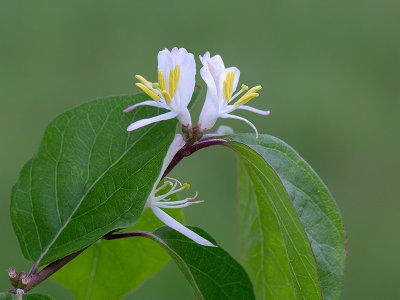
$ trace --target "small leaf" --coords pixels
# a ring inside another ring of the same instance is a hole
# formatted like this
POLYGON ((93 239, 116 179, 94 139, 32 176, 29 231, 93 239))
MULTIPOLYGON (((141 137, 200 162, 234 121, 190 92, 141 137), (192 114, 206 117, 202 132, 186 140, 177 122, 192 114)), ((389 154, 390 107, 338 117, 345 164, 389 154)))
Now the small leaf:
MULTIPOLYGON (((292 148, 282 141, 269 135, 260 135, 257 140, 253 134, 240 134, 230 139, 244 143, 264 158, 278 174, 283 183, 286 190, 292 200, 293 204, 310 241, 316 259, 319 278, 322 289, 324 299, 332 300, 340 298, 343 281, 344 269, 346 254, 346 245, 344 227, 338 209, 334 200, 325 185, 315 172, 292 148)), ((241 190, 239 201, 241 208, 239 212, 240 223, 245 224, 252 215, 249 211, 251 204, 248 200, 245 183, 248 179, 244 170, 239 174, 241 190)), ((249 244, 246 230, 241 230, 242 245, 246 245, 243 252, 245 258, 249 253, 249 244)), ((260 213, 260 219, 264 216, 260 213)), ((252 197, 256 196, 252 192, 252 197)))
POLYGON ((322 299, 321 290, 319 283, 316 263, 308 239, 291 201, 280 178, 266 161, 257 153, 245 144, 234 141, 230 141, 226 144, 237 152, 239 160, 238 182, 239 188, 239 216, 240 242, 243 262, 253 282, 257 299, 322 299))
MULTIPOLYGON (((129 133, 125 130, 129 124, 137 120, 150 117, 165 110, 141 106, 130 113, 123 113, 124 108, 149 98, 144 94, 137 95, 109 97, 88 102, 62 114, 51 123, 46 131, 37 155, 25 165, 12 192, 10 212, 13 226, 18 238, 24 257, 38 265, 47 264, 90 245, 105 234, 116 229, 131 227, 137 220, 142 212, 146 200, 159 173, 166 152, 174 136, 177 123, 176 119, 153 124, 129 133)), ((196 89, 193 99, 199 94, 199 89, 196 89)))
MULTIPOLYGON (((110 300, 119 299, 124 295, 136 288, 151 276, 158 272, 168 261, 170 258, 163 248, 154 244, 154 242, 147 239, 137 238, 124 238, 126 239, 104 240, 99 240, 93 245, 64 267, 53 275, 51 279, 57 281, 65 286, 73 292, 77 300, 86 299, 103 300, 110 300)), ((133 227, 127 230, 153 231, 163 225, 151 210, 146 210, 140 217, 138 221, 133 227)), ((183 221, 181 209, 167 210, 172 217, 181 222, 183 221)), ((179 197, 175 194, 169 197, 171 201, 177 201, 179 197)), ((162 194, 168 191, 163 189, 162 194)))
MULTIPOLYGON (((22 299, 25 300, 53 300, 49 296, 40 294, 25 294, 27 295, 23 295, 22 299)), ((0 300, 18 300, 18 296, 12 294, 6 293, 0 293, 0 300)))
MULTIPOLYGON (((164 247, 184 274, 200 299, 211 300, 209 299, 222 300, 226 299, 245 300, 250 300, 255 299, 252 285, 248 276, 244 269, 225 251, 219 247, 208 247, 202 246, 189 239, 185 236, 166 226, 164 226, 155 231, 150 237, 164 247)), ((195 227, 189 227, 189 228, 216 245, 216 242, 207 233, 200 229, 195 227)))

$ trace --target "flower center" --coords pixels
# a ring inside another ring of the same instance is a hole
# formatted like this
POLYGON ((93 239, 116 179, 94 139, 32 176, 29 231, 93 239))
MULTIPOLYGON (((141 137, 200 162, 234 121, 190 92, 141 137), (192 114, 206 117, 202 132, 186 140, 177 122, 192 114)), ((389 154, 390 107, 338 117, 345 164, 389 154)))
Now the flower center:
POLYGON ((228 71, 226 77, 226 78, 223 83, 223 99, 228 103, 237 97, 244 91, 248 90, 239 100, 234 103, 235 106, 241 105, 245 104, 252 99, 259 96, 259 94, 255 93, 263 87, 259 86, 261 85, 253 87, 249 91, 247 86, 245 85, 241 85, 241 90, 234 95, 232 97, 234 79, 235 77, 235 72, 233 71, 228 71))
POLYGON ((167 88, 164 74, 161 69, 158 69, 158 83, 153 83, 147 80, 141 75, 134 76, 141 82, 135 84, 155 101, 159 101, 161 96, 165 99, 166 102, 171 103, 173 97, 176 93, 180 76, 180 66, 176 65, 174 68, 170 69, 168 83, 168 91, 167 88))

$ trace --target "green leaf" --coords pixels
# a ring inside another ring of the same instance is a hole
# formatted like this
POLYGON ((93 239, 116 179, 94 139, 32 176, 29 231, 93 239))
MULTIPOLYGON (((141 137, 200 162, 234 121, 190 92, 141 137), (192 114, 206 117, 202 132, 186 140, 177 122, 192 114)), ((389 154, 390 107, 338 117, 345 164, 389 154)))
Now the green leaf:
MULTIPOLYGON (((40 294, 27 294, 22 297, 23 300, 53 300, 49 296, 40 294)), ((18 300, 18 296, 12 294, 6 293, 0 293, 0 300, 18 300)))
MULTIPOLYGON (((321 291, 318 279, 316 263, 306 234, 281 180, 272 167, 257 153, 245 144, 235 141, 230 141, 226 144, 236 151, 239 159, 238 185, 239 197, 239 234, 243 263, 253 282, 257 299, 322 299, 321 291)), ((240 136, 234 139, 240 140, 240 136)))
MULTIPOLYGON (((346 254, 346 244, 344 228, 339 211, 333 198, 325 185, 315 172, 292 148, 282 141, 269 135, 260 135, 257 140, 253 134, 240 134, 230 139, 244 143, 263 157, 279 176, 286 190, 290 197, 310 241, 316 259, 319 279, 324 299, 339 299, 342 287, 346 254)), ((240 196, 240 209, 239 213, 240 223, 245 230, 241 231, 242 242, 246 241, 249 228, 244 226, 249 218, 254 217, 254 213, 249 213, 255 200, 250 203, 246 194, 248 189, 252 189, 248 176, 244 170, 239 174, 240 196)), ((245 257, 249 254, 251 243, 247 243, 242 250, 245 257)), ((252 190, 252 197, 256 196, 252 190)), ((246 265, 251 264, 250 260, 246 265)))
MULTIPOLYGON (((151 107, 140 107, 129 113, 123 113, 124 108, 147 99, 145 94, 136 95, 111 97, 91 101, 64 113, 55 119, 47 128, 37 155, 25 165, 12 192, 10 212, 14 229, 16 233, 24 256, 29 260, 39 265, 44 265, 86 247, 107 233, 116 229, 131 227, 137 220, 142 212, 145 202, 160 171, 163 159, 174 135, 177 123, 176 119, 156 123, 129 133, 125 130, 129 124, 137 120, 150 117, 165 111, 151 107)), ((193 99, 199 94, 199 89, 196 89, 193 99)))
MULTIPOLYGON (((157 242, 165 248, 182 271, 190 283, 199 298, 207 300, 213 299, 218 300, 228 299, 241 300, 250 300, 255 299, 252 284, 247 274, 240 264, 236 261, 225 251, 219 247, 208 247, 202 246, 189 239, 185 236, 166 226, 160 228, 148 237, 157 242)), ((214 239, 201 229, 194 227, 188 227, 208 240, 216 245, 216 243, 214 239)))
MULTIPOLYGON (((136 288, 151 276, 158 272, 168 261, 170 258, 163 248, 155 244, 151 240, 139 238, 124 238, 126 239, 106 240, 100 240, 86 250, 75 259, 53 275, 51 279, 57 281, 65 286, 73 292, 77 300, 85 299, 106 300, 120 299, 122 296, 136 288)), ((155 216, 151 210, 146 210, 140 217, 138 221, 133 227, 127 230, 153 231, 164 224, 155 216)), ((172 209, 167 212, 179 222, 183 221, 182 213, 181 209, 172 209)), ((170 196, 170 201, 177 201, 177 194, 170 196)), ((166 193, 167 189, 161 192, 166 193)))

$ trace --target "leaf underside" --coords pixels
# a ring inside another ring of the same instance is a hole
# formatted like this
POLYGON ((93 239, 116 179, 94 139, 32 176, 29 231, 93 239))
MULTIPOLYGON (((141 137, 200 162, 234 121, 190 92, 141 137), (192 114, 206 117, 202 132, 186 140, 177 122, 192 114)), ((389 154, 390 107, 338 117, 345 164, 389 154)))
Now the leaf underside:
POLYGON ((241 134, 229 138, 228 144, 239 153, 238 179, 239 195, 239 227, 241 251, 244 265, 253 281, 257 296, 261 299, 321 299, 320 286, 324 299, 339 299, 342 285, 345 257, 345 235, 340 215, 335 203, 327 188, 309 165, 288 145, 276 138, 262 134, 257 140, 253 134, 241 134), (319 273, 316 278, 315 267, 319 273), (309 246, 311 242, 312 253, 309 246))

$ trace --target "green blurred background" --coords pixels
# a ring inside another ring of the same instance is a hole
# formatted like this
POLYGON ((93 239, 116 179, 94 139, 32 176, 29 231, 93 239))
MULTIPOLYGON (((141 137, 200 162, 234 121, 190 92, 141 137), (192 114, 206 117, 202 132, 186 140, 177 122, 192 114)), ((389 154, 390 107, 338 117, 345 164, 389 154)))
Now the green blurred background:
MULTIPOLYGON (((241 71, 241 82, 249 85, 262 84, 261 95, 252 104, 257 107, 271 110, 271 116, 264 117, 244 112, 256 125, 260 132, 272 134, 292 145, 315 169, 329 186, 341 209, 348 235, 348 258, 342 299, 400 299, 400 210, 398 189, 400 162, 399 158, 400 60, 400 2, 387 0, 291 1, 75 1, 14 1, 2 0, 0 6, 0 203, 1 246, 0 251, 0 291, 9 289, 6 269, 10 264, 21 270, 30 268, 22 256, 11 226, 8 210, 10 191, 22 166, 36 151, 46 125, 58 114, 82 102, 101 96, 139 92, 133 85, 133 75, 138 73, 155 80, 156 54, 163 47, 183 46, 197 55, 209 50, 222 55, 227 66, 236 65, 241 71)), ((235 159, 229 150, 216 147, 198 153, 186 160, 174 171, 174 175, 191 183, 194 191, 198 190, 205 204, 185 209, 188 223, 202 227, 215 237, 224 248, 238 257, 235 218, 235 159)), ((173 262, 125 299, 194 299, 194 294, 173 262)), ((59 299, 72 299, 72 295, 56 283, 48 281, 37 288, 59 299)), ((237 121, 225 121, 238 132, 252 131, 248 126, 237 121)), ((194 116, 195 121, 202 105, 198 102, 194 116)))

